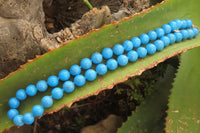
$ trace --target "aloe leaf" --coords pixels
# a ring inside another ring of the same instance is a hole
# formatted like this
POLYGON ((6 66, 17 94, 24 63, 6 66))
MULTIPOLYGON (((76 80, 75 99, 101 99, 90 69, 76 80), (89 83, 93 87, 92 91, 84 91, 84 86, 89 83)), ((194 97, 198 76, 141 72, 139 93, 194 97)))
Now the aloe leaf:
POLYGON ((137 133, 141 132, 154 133, 159 133, 163 132, 164 125, 165 119, 164 119, 166 115, 165 112, 165 110, 167 110, 168 97, 170 93, 170 90, 172 86, 171 84, 173 81, 174 76, 175 78, 175 68, 169 65, 168 66, 166 72, 164 76, 159 78, 154 87, 152 94, 147 97, 146 98, 142 104, 137 108, 135 112, 132 113, 132 114, 125 123, 124 122, 121 128, 119 128, 118 133, 137 133))
MULTIPOLYGON (((12 74, 0 81, 0 131, 13 125, 12 121, 9 120, 6 115, 9 108, 7 103, 10 97, 14 97, 17 90, 23 88, 30 84, 35 84, 42 79, 46 80, 51 75, 57 75, 61 69, 69 69, 71 65, 78 64, 83 57, 90 57, 92 53, 99 52, 106 47, 111 47, 118 43, 122 43, 126 40, 134 36, 138 36, 149 31, 161 26, 166 23, 177 18, 182 19, 190 18, 196 26, 200 26, 200 18, 198 17, 200 10, 198 7, 200 1, 196 0, 169 0, 171 1, 166 1, 161 4, 144 11, 140 14, 137 14, 132 17, 123 20, 103 27, 73 41, 36 59, 21 67, 21 69, 12 74)), ((54 101, 54 105, 50 108, 45 110, 47 114, 58 110, 64 106, 69 106, 76 101, 83 99, 89 96, 98 94, 101 91, 105 89, 111 89, 116 84, 124 81, 133 76, 141 74, 144 71, 153 67, 166 59, 183 52, 191 48, 199 46, 200 42, 200 38, 199 36, 194 39, 185 41, 169 46, 162 51, 157 53, 153 56, 149 56, 144 59, 140 59, 135 63, 131 63, 124 67, 119 67, 117 70, 108 72, 105 76, 100 76, 93 82, 89 82, 84 86, 77 89, 72 94, 65 94, 63 98, 58 101, 54 101)), ((29 98, 21 103, 19 110, 20 113, 31 112, 31 108, 36 104, 40 104, 42 96, 51 94, 51 89, 48 89, 48 91, 43 93, 37 94, 37 96, 29 98)))
POLYGON ((194 49, 189 51, 185 53, 181 56, 181 63, 177 74, 176 75, 175 82, 173 83, 173 87, 169 100, 169 107, 167 120, 166 127, 166 132, 169 133, 179 132, 184 133, 194 132, 195 133, 200 132, 200 108, 199 104, 200 96, 200 87, 199 83, 200 79, 200 73, 199 69, 200 63, 199 59, 200 55, 200 48, 196 48, 194 49))

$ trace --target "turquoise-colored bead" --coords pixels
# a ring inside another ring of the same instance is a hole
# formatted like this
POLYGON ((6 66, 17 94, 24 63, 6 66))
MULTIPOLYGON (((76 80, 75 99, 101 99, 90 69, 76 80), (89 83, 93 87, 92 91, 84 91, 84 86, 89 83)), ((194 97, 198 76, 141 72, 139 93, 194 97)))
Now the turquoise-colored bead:
POLYGON ((129 61, 131 62, 135 62, 138 58, 138 53, 136 51, 132 50, 128 52, 127 55, 129 61))
POLYGON ((135 51, 137 51, 138 57, 142 58, 146 57, 147 53, 147 52, 146 48, 142 47, 140 47, 135 51))
POLYGON ((141 42, 141 44, 147 44, 148 43, 150 39, 148 35, 143 33, 144 34, 141 34, 139 38, 140 38, 141 42))
POLYGON ((63 86, 63 90, 67 93, 70 93, 74 91, 75 87, 74 83, 71 81, 68 81, 64 82, 63 86))
POLYGON ((177 19, 175 21, 177 24, 177 29, 180 29, 182 27, 182 23, 181 20, 177 19))
POLYGON ((123 46, 125 51, 129 51, 133 49, 133 43, 129 40, 127 40, 123 42, 123 46))
POLYGON ((41 99, 41 103, 44 108, 48 108, 52 106, 53 104, 53 100, 51 96, 45 96, 41 99))
POLYGON ((11 120, 13 120, 15 116, 17 116, 19 114, 18 110, 14 109, 10 109, 7 114, 8 118, 11 120))
POLYGON ((63 96, 63 90, 61 88, 57 87, 53 89, 51 93, 52 97, 57 100, 61 99, 63 96))
MULTIPOLYGON (((148 34, 150 41, 153 41, 157 39, 157 33, 154 31, 149 31, 148 34)), ((138 45, 138 47, 139 47, 139 46, 138 45)))
POLYGON ((165 47, 169 45, 170 43, 170 38, 166 36, 164 36, 159 40, 161 40, 165 43, 164 44, 165 47))
POLYGON ((140 38, 136 37, 133 37, 131 40, 133 44, 133 48, 136 48, 140 46, 141 45, 141 41, 140 38))
POLYGON ((47 80, 47 84, 51 87, 56 87, 57 86, 59 82, 59 78, 57 76, 51 75, 53 76, 49 76, 49 78, 47 80))
POLYGON ((118 66, 118 64, 116 60, 114 59, 109 59, 106 63, 108 69, 111 70, 115 70, 118 66))
POLYGON ((80 66, 75 64, 76 65, 72 65, 70 68, 70 74, 74 76, 79 75, 81 72, 81 67, 80 66))
POLYGON ((161 51, 164 47, 164 42, 160 40, 156 40, 154 43, 155 47, 156 45, 156 50, 159 51, 161 51))
POLYGON ((34 116, 38 117, 42 116, 42 115, 44 112, 44 110, 42 106, 40 105, 36 105, 32 108, 32 112, 34 116))
POLYGON ((162 28, 158 28, 154 31, 157 33, 157 37, 160 38, 163 36, 164 36, 165 33, 163 29, 162 28))
POLYGON ((169 24, 172 30, 173 31, 178 29, 177 24, 175 21, 171 21, 167 24, 169 24))
POLYGON ((166 24, 165 23, 162 27, 163 31, 164 29, 165 34, 169 34, 171 31, 172 30, 170 25, 166 24))
POLYGON ((68 70, 64 69, 60 71, 58 75, 58 76, 61 81, 65 81, 69 80, 70 76, 70 72, 68 70))
POLYGON ((90 81, 94 81, 95 80, 97 75, 96 71, 92 69, 88 69, 85 73, 85 76, 86 80, 90 81))
POLYGON ((102 52, 102 56, 106 59, 108 59, 112 57, 113 55, 113 50, 110 48, 104 48, 102 52))
POLYGON ((16 93, 16 97, 17 99, 23 101, 21 100, 25 100, 27 96, 25 90, 23 89, 19 89, 16 93))
POLYGON ((167 37, 169 37, 170 41, 170 45, 171 44, 175 43, 176 39, 176 36, 172 33, 168 34, 167 37))
POLYGON ((183 38, 182 34, 179 32, 175 32, 174 34, 176 37, 176 42, 180 42, 183 38))
POLYGON ((47 90, 48 86, 47 82, 43 80, 41 80, 37 82, 36 87, 38 91, 43 92, 47 90))
POLYGON ((103 64, 98 64, 96 67, 96 71, 98 75, 103 75, 107 73, 107 66, 103 64))
POLYGON ((151 55, 155 53, 156 51, 156 46, 153 44, 151 43, 146 46, 147 52, 147 53, 151 55))
POLYGON ((128 57, 125 55, 120 55, 119 57, 118 55, 117 61, 120 66, 124 66, 128 64, 128 57))
POLYGON ((90 68, 92 65, 92 61, 88 58, 83 58, 80 63, 81 68, 86 69, 86 70, 90 68))
POLYGON ((94 64, 98 64, 102 62, 103 58, 102 54, 97 52, 95 53, 91 56, 91 59, 94 64))
POLYGON ((199 30, 195 27, 191 29, 194 31, 195 37, 198 35, 199 35, 199 30))
POLYGON ((120 44, 116 44, 113 48, 113 53, 116 55, 120 55, 124 53, 124 47, 120 44))
POLYGON ((85 84, 86 80, 84 76, 82 75, 79 75, 75 76, 74 80, 74 84, 79 87, 83 86, 85 84))
POLYGON ((15 109, 19 107, 20 103, 18 99, 14 97, 12 99, 11 97, 9 101, 8 102, 8 103, 11 109, 15 109))
POLYGON ((24 124, 23 120, 23 116, 22 115, 18 115, 14 117, 13 121, 16 126, 23 126, 24 124))
POLYGON ((25 114, 24 114, 23 118, 23 122, 28 125, 31 125, 34 121, 34 117, 32 113, 27 113, 25 114))
POLYGON ((189 19, 187 19, 185 20, 187 24, 186 28, 191 28, 192 26, 193 25, 191 20, 189 19))
POLYGON ((183 39, 187 39, 189 36, 189 34, 187 30, 181 30, 181 33, 183 37, 183 39))
POLYGON ((187 22, 185 20, 181 20, 182 23, 181 28, 184 29, 187 27, 187 22))
POLYGON ((186 30, 188 31, 189 37, 187 38, 192 39, 195 35, 195 34, 193 30, 191 29, 186 30))
POLYGON ((26 88, 26 94, 30 96, 35 96, 37 93, 37 87, 36 89, 35 85, 28 85, 26 88))

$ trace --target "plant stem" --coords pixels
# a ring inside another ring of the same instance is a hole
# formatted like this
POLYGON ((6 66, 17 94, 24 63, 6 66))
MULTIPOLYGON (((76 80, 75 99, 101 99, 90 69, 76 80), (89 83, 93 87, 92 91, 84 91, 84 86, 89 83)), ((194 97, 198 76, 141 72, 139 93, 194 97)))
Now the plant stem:
POLYGON ((83 0, 83 2, 87 5, 90 10, 94 8, 93 7, 88 0, 83 0))

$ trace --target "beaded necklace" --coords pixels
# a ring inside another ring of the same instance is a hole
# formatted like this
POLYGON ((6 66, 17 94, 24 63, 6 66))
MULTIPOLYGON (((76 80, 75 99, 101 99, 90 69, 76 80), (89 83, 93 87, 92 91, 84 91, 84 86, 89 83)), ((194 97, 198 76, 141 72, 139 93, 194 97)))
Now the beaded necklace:
POLYGON ((91 59, 87 58, 83 58, 80 63, 80 66, 76 64, 72 65, 69 70, 64 69, 59 72, 58 77, 54 75, 48 77, 47 81, 43 80, 38 81, 35 85, 28 85, 25 90, 20 88, 16 93, 16 97, 11 98, 8 102, 11 109, 8 111, 7 115, 9 119, 13 120, 14 124, 18 126, 24 125, 24 123, 29 125, 34 122, 34 117, 40 117, 44 112, 44 108, 50 108, 53 104, 53 99, 60 100, 63 96, 63 92, 70 93, 74 91, 75 87, 80 87, 84 85, 88 81, 94 81, 98 75, 102 75, 106 74, 108 70, 112 71, 117 69, 118 65, 122 67, 127 65, 129 61, 130 62, 134 62, 140 58, 144 58, 148 55, 154 54, 158 51, 160 51, 165 47, 171 44, 180 42, 186 39, 191 39, 195 37, 199 34, 199 30, 192 26, 192 22, 190 19, 182 20, 176 19, 178 20, 171 21, 167 24, 163 24, 162 28, 158 28, 154 31, 150 31, 146 34, 142 34, 138 37, 134 37, 130 40, 124 41, 122 45, 117 43, 113 48, 114 49, 108 48, 104 48, 101 53, 96 52, 92 54, 91 59), (32 107, 32 113, 28 112, 23 115, 20 115, 17 109, 20 105, 20 101, 24 100, 29 96, 35 96, 38 92, 42 92, 46 91, 50 87, 54 88, 51 93, 51 96, 44 96, 41 100, 41 105, 36 105, 32 107), (57 87, 59 80, 64 82, 62 88, 57 87), (85 70, 85 75, 81 75, 81 69, 85 70), (91 69, 93 63, 96 65, 96 69, 91 69), (74 81, 69 80, 71 76, 74 77, 74 81), (103 59, 106 60, 106 64, 102 63, 103 59))

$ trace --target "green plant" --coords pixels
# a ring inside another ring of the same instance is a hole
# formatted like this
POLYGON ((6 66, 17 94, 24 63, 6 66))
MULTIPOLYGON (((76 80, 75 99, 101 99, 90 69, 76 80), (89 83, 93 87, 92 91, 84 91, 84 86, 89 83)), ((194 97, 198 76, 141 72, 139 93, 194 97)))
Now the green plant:
MULTIPOLYGON (((100 51, 105 47, 111 47, 118 43, 121 43, 125 40, 129 39, 134 36, 138 36, 143 33, 161 26, 165 23, 178 18, 183 19, 190 18, 196 26, 200 26, 200 18, 198 17, 200 10, 199 6, 200 2, 197 0, 165 0, 161 4, 146 10, 129 18, 103 27, 73 41, 59 48, 31 61, 27 64, 21 67, 21 69, 10 75, 0 82, 0 95, 1 93, 0 102, 0 131, 10 127, 14 124, 8 119, 6 115, 9 108, 7 104, 8 100, 15 95, 16 90, 23 88, 30 84, 34 84, 41 79, 45 79, 51 75, 57 75, 60 70, 64 68, 69 69, 70 66, 74 64, 78 64, 83 57, 90 57, 93 52, 100 51)), ((189 49, 200 46, 200 38, 199 36, 194 39, 185 41, 171 45, 166 48, 161 52, 156 53, 155 55, 149 56, 147 58, 138 60, 136 63, 129 64, 125 67, 121 67, 115 71, 109 72, 104 76, 99 76, 98 79, 93 82, 88 83, 83 87, 78 88, 71 94, 65 94, 61 100, 55 102, 51 108, 45 110, 46 113, 51 113, 60 109, 64 106, 70 107, 73 103, 89 96, 97 94, 101 91, 107 89, 111 89, 114 85, 125 81, 129 78, 141 74, 142 72, 155 66, 159 63, 171 57, 184 52, 189 49)), ((41 93, 32 98, 28 98, 19 109, 21 114, 28 112, 30 112, 33 105, 40 103, 42 96, 50 94, 50 88, 47 92, 41 93)), ((192 77, 198 80, 196 68, 192 77)), ((173 99, 170 98, 170 102, 179 101, 178 97, 173 99)), ((199 90, 199 86, 194 86, 199 90)), ((199 110, 197 106, 195 109, 199 110)))

